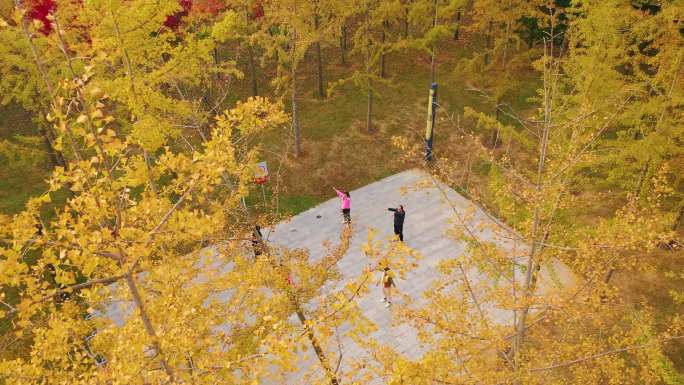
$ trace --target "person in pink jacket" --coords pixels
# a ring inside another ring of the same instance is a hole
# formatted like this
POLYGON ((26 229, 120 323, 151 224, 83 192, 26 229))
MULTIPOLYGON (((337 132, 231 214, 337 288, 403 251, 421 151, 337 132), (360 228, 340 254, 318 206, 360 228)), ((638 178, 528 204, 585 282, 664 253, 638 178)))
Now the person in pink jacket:
POLYGON ((333 188, 341 200, 341 205, 343 217, 343 224, 351 224, 350 208, 351 210, 351 199, 350 195, 348 191, 343 192, 335 188, 333 188))

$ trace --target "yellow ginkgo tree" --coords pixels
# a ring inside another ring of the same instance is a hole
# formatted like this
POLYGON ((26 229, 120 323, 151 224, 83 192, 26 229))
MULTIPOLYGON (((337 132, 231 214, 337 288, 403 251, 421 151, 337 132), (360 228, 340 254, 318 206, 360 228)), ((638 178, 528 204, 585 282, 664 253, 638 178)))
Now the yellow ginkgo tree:
POLYGON ((277 355, 289 327, 277 317, 262 318, 264 314, 276 314, 289 306, 284 296, 270 295, 259 290, 263 273, 256 270, 261 266, 246 262, 240 239, 244 224, 236 214, 252 180, 255 151, 236 152, 233 135, 258 130, 272 130, 288 119, 279 106, 262 99, 250 100, 223 114, 215 125, 212 137, 193 153, 176 152, 167 146, 162 147, 154 169, 156 192, 148 185, 148 165, 136 142, 116 133, 116 120, 109 112, 116 102, 96 86, 96 75, 88 68, 82 76, 63 82, 50 118, 57 128, 70 127, 83 145, 84 158, 69 169, 57 169, 49 179, 50 191, 69 188, 74 194, 41 231, 36 233, 34 214, 50 199, 50 192, 29 202, 25 211, 12 218, 3 218, 2 285, 16 288, 20 294, 18 303, 3 303, 3 316, 10 320, 16 338, 27 341, 31 353, 1 364, 5 383, 104 383, 122 381, 137 383, 158 383, 198 377, 209 383, 235 375, 253 379, 265 373, 257 358, 270 353, 277 355), (117 321, 112 308, 121 305, 121 317, 117 321), (205 250, 207 242, 216 246, 205 250))

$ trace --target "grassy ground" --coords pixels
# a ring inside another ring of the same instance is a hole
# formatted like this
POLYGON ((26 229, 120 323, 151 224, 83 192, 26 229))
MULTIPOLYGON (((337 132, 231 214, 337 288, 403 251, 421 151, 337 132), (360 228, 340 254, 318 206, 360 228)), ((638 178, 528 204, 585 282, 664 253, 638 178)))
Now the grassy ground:
MULTIPOLYGON (((348 83, 324 100, 316 96, 316 64, 312 55, 300 64, 299 78, 301 93, 299 100, 301 129, 303 141, 303 154, 299 159, 287 158, 281 170, 281 183, 280 205, 284 212, 298 213, 332 196, 331 187, 353 189, 398 171, 402 167, 396 159, 400 155, 391 143, 392 135, 407 135, 421 143, 424 130, 428 89, 430 82, 430 69, 429 56, 424 52, 413 51, 389 54, 386 58, 387 84, 377 84, 374 94, 373 112, 374 132, 365 132, 366 94, 348 83)), ((465 82, 455 72, 456 63, 467 49, 454 42, 447 42, 440 49, 437 62, 438 99, 439 107, 437 128, 435 134, 435 150, 439 151, 441 141, 445 140, 455 131, 445 120, 462 111, 465 106, 488 112, 494 112, 494 103, 478 94, 467 90, 465 82)), ((42 193, 46 187, 42 181, 50 170, 42 143, 37 143, 32 150, 40 160, 31 165, 8 167, 12 160, 0 158, 3 171, 0 180, 0 213, 17 213, 29 197, 42 193)), ((15 135, 37 135, 29 116, 15 105, 0 109, 0 139, 16 142, 15 135)), ((350 59, 347 65, 340 65, 339 50, 335 47, 324 47, 324 55, 326 84, 348 76, 359 64, 350 59)), ((278 134, 266 139, 264 157, 272 170, 277 168, 282 153, 291 146, 292 134, 288 126, 278 134)), ((259 95, 277 98, 269 82, 275 75, 275 68, 271 63, 263 68, 258 68, 259 95)), ((537 87, 535 79, 527 79, 510 97, 509 103, 520 108, 537 87)), ((226 108, 250 95, 249 81, 233 81, 231 94, 225 104, 226 108)), ((247 75, 247 59, 243 54, 237 63, 247 75)), ((289 111, 289 98, 285 98, 285 106, 289 111)), ((231 52, 226 51, 220 56, 227 58, 231 52)))
POLYGON ((0 106, 0 213, 15 213, 21 210, 24 204, 30 197, 43 193, 47 187, 43 181, 49 172, 50 166, 43 142, 35 136, 37 132, 28 114, 16 105, 0 106))
MULTIPOLYGON (((366 132, 367 95, 350 83, 340 87, 325 99, 317 98, 316 69, 313 57, 300 65, 300 88, 299 109, 303 143, 303 155, 297 159, 289 157, 281 171, 281 183, 280 208, 287 213, 297 213, 334 196, 331 188, 353 189, 394 173, 408 166, 398 161, 401 155, 391 142, 393 136, 404 135, 421 144, 425 126, 427 96, 430 83, 430 69, 429 56, 422 51, 387 55, 386 62, 387 84, 376 84, 373 101, 373 132, 366 132)), ((463 48, 452 42, 443 45, 437 64, 439 113, 435 137, 435 148, 438 153, 441 143, 455 133, 454 126, 447 121, 462 112, 464 106, 488 112, 494 112, 493 102, 472 91, 468 91, 465 83, 454 71, 456 62, 463 53, 463 48)), ((340 65, 339 54, 336 48, 324 49, 326 82, 346 77, 354 70, 356 64, 340 65)), ((292 140, 292 133, 286 129, 276 138, 271 138, 265 144, 266 149, 279 154, 292 140)), ((531 80, 528 87, 522 88, 511 97, 510 104, 517 106, 524 105, 537 86, 531 80)), ((274 96, 265 79, 259 77, 259 95, 274 96)), ((273 172, 279 163, 275 155, 266 151, 265 157, 273 172)), ((236 94, 249 95, 249 85, 246 81, 236 85, 236 94)), ((273 75, 273 69, 260 69, 261 76, 273 75)), ((246 71, 246 58, 238 64, 246 71)), ((289 110, 289 97, 284 100, 289 110)))
MULTIPOLYGON (((651 268, 646 271, 616 271, 613 282, 617 285, 623 296, 622 300, 626 303, 633 304, 643 304, 653 309, 656 317, 657 326, 659 330, 666 330, 669 326, 669 320, 684 313, 684 305, 674 303, 671 296, 671 290, 682 291, 683 280, 670 276, 669 272, 679 273, 684 263, 684 251, 674 251, 659 250, 655 253, 642 255, 642 264, 651 268)), ((666 345, 666 351, 676 368, 684 375, 684 343, 676 342, 666 345)))

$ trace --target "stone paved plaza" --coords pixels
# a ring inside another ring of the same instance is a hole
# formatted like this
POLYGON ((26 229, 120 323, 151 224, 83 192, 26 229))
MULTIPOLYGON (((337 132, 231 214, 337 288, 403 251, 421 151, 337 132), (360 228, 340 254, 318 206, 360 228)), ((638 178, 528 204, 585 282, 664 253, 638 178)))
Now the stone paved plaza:
MULTIPOLYGON (((371 262, 361 249, 368 241, 369 229, 377 231, 375 239, 390 243, 393 235, 393 213, 387 209, 402 204, 406 211, 404 237, 406 245, 420 253, 422 257, 414 268, 396 280, 397 289, 406 297, 395 296, 394 305, 388 309, 383 305, 381 288, 372 281, 369 293, 354 298, 365 317, 379 328, 369 338, 388 346, 410 359, 419 358, 426 348, 419 343, 416 332, 412 327, 393 318, 393 311, 408 301, 414 306, 421 304, 424 294, 438 276, 437 267, 441 261, 462 256, 465 251, 465 243, 446 233, 467 226, 481 241, 494 241, 521 265, 525 262, 526 245, 517 240, 518 236, 470 201, 422 171, 414 169, 391 176, 358 189, 351 191, 353 233, 349 250, 336 264, 343 278, 321 288, 319 298, 341 291, 346 283, 359 276, 371 262)), ((331 188, 331 199, 263 232, 264 237, 270 245, 309 250, 313 261, 326 255, 325 241, 337 245, 343 226, 339 199, 331 188)), ((272 380, 263 385, 278 384, 302 385, 327 382, 313 349, 299 353, 298 371, 282 373, 278 367, 273 367, 272 380)), ((325 345, 326 355, 337 362, 341 345, 340 373, 355 375, 351 364, 370 359, 365 351, 347 336, 344 325, 337 330, 339 343, 325 345)), ((572 280, 567 268, 557 263, 550 267, 543 267, 538 284, 538 292, 552 290, 561 284, 570 284, 572 280)), ((120 327, 131 313, 133 304, 125 302, 116 302, 108 305, 104 313, 120 327)), ((511 324, 512 312, 484 306, 488 316, 496 322, 511 324)), ((474 291, 483 286, 490 285, 477 270, 469 269, 468 274, 474 291)), ((517 269, 515 276, 518 281, 522 280, 522 273, 517 269)), ((290 320, 293 324, 301 325, 294 314, 290 320)), ((309 309, 317 305, 314 300, 304 306, 309 309)), ((383 384, 382 378, 376 378, 371 384, 383 384)), ((215 253, 215 247, 208 247, 204 252, 215 253)), ((302 339, 303 346, 311 346, 306 339, 302 339)), ((228 299, 229 293, 223 293, 218 296, 228 299)), ((379 282, 381 275, 379 271, 374 278, 379 282)), ((343 190, 346 186, 334 186, 343 190)))
MULTIPOLYGON (((406 211, 404 230, 405 243, 423 256, 417 267, 396 282, 398 290, 411 297, 411 303, 420 303, 422 295, 437 276, 436 266, 445 259, 458 257, 464 252, 465 244, 447 235, 445 231, 466 225, 482 240, 493 241, 508 251, 508 255, 517 257, 520 263, 524 262, 526 246, 516 240, 516 235, 481 209, 453 190, 431 178, 427 173, 415 169, 399 173, 350 192, 352 199, 353 236, 349 250, 337 264, 343 277, 335 287, 323 287, 321 296, 339 290, 346 281, 358 276, 370 263, 361 248, 367 241, 369 228, 377 230, 377 239, 389 240, 393 233, 393 216, 387 208, 403 204, 406 211)), ((331 199, 280 224, 273 229, 263 233, 269 243, 294 248, 308 248, 313 259, 320 258, 326 253, 323 244, 327 239, 333 246, 337 243, 343 226, 340 210, 340 201, 331 187, 331 199)), ((381 289, 373 283, 369 294, 356 299, 365 316, 380 328, 372 337, 381 343, 387 344, 411 359, 419 357, 424 349, 417 340, 416 331, 407 325, 393 323, 393 308, 387 309, 381 301, 381 289)), ((551 269, 543 268, 538 290, 551 290, 561 282, 570 282, 570 277, 563 265, 557 264, 551 269)), ((300 361, 300 373, 286 377, 289 384, 311 383, 313 379, 303 374, 321 367, 311 350, 300 361)), ((359 360, 366 354, 339 330, 343 354, 340 369, 343 373, 350 370, 349 363, 351 359, 359 360)), ((498 322, 511 322, 511 313, 489 308, 490 316, 498 322)), ((488 283, 482 282, 477 271, 469 271, 474 286, 488 283)), ((330 357, 336 357, 338 349, 337 345, 328 347, 330 357)), ((518 272, 515 279, 522 279, 522 273, 518 272)), ((344 191, 346 186, 334 186, 344 191)), ((401 298, 395 302, 401 306, 401 298)))

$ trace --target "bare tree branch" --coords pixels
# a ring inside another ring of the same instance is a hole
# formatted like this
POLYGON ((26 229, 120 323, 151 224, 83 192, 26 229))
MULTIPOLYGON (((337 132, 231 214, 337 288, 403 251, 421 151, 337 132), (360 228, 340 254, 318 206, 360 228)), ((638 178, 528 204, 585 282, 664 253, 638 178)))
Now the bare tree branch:
MULTIPOLYGON (((119 275, 111 277, 92 280, 84 283, 73 285, 63 289, 56 290, 52 294, 44 296, 37 300, 35 300, 30 303, 31 305, 44 302, 55 297, 63 294, 76 292, 97 285, 107 285, 115 282, 125 277, 127 275, 119 275)), ((7 315, 16 313, 20 310, 16 308, 12 308, 7 315)))
POLYGON ((662 342, 675 340, 684 339, 684 334, 679 336, 677 336, 660 339, 656 341, 641 345, 624 347, 606 351, 589 356, 561 363, 538 368, 530 369, 530 372, 539 372, 558 369, 570 366, 595 359, 605 356, 622 352, 641 349, 656 345, 662 342))

